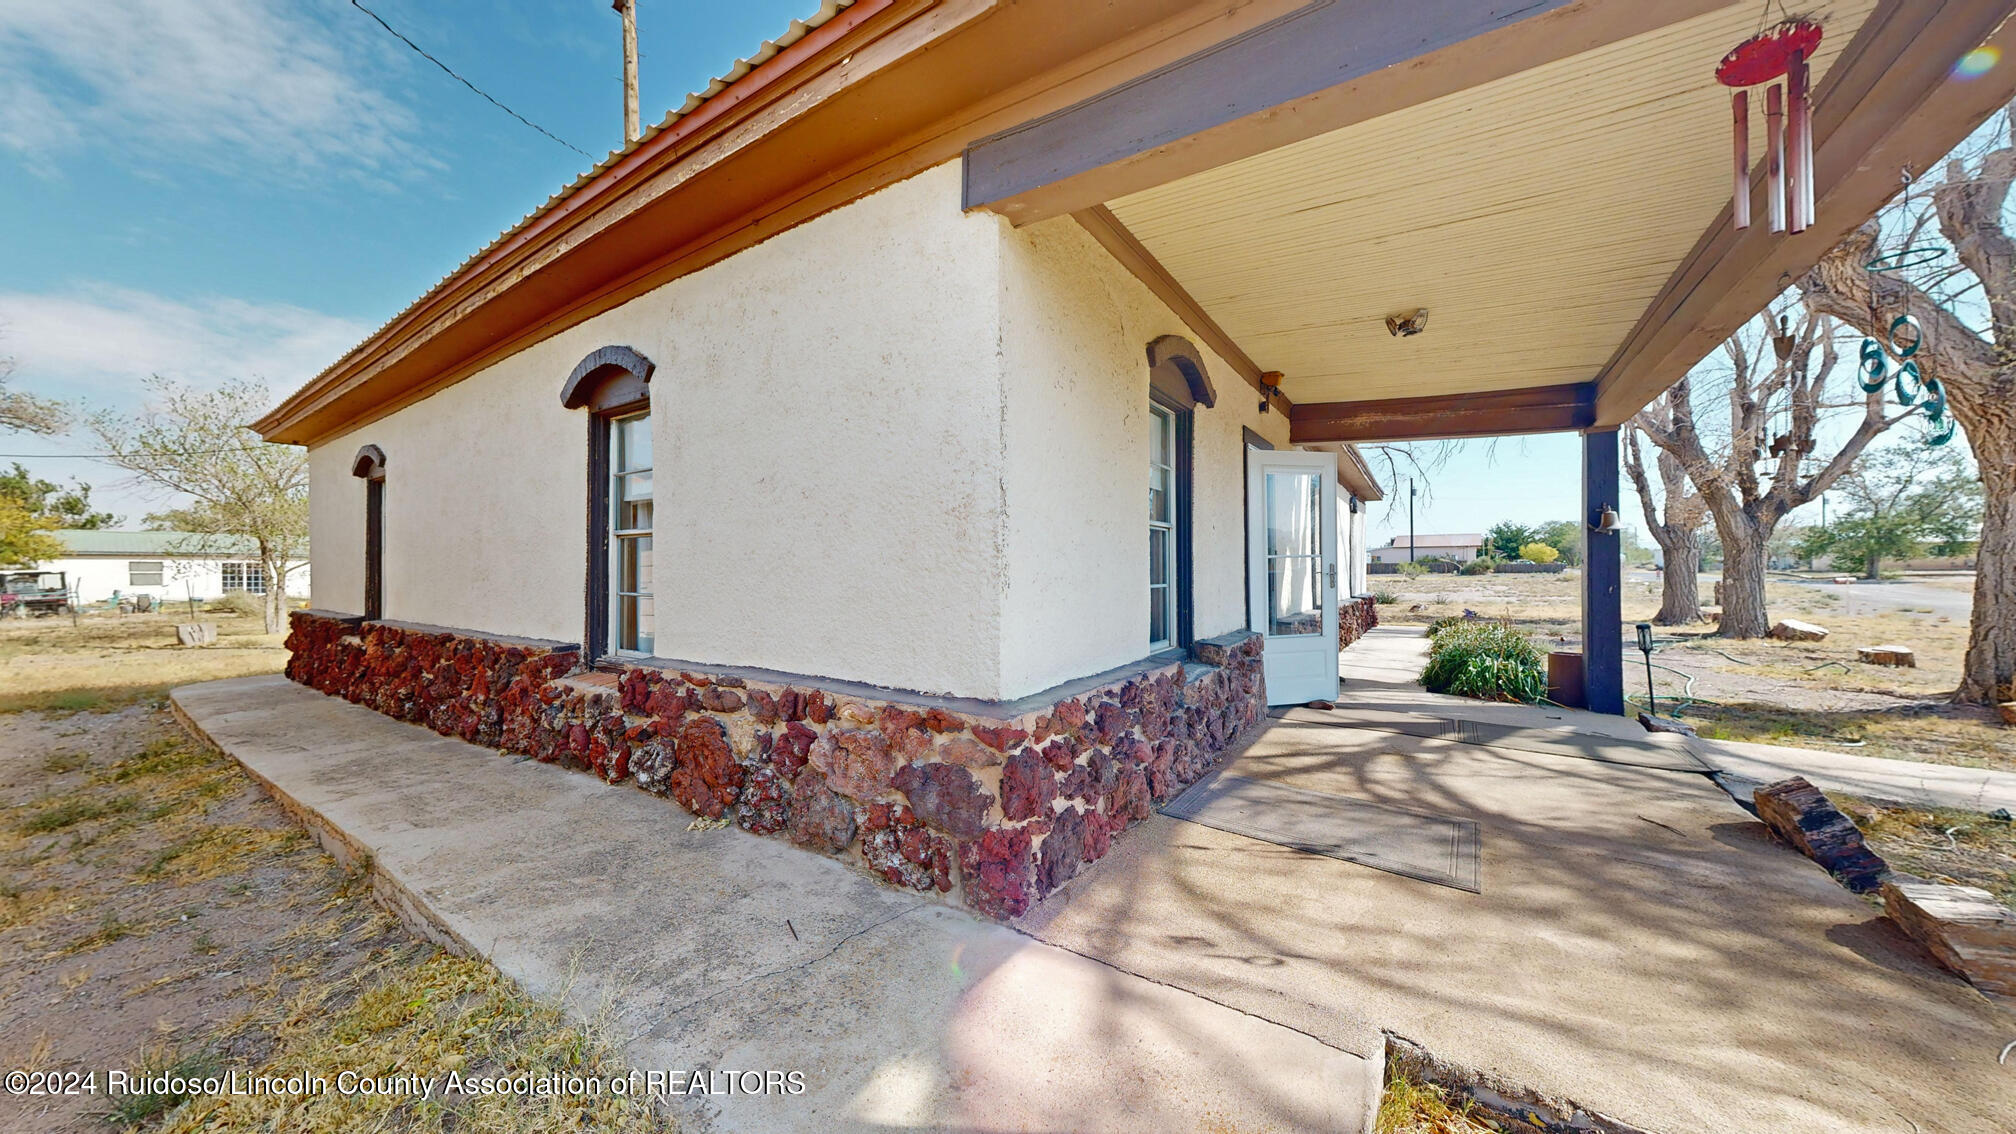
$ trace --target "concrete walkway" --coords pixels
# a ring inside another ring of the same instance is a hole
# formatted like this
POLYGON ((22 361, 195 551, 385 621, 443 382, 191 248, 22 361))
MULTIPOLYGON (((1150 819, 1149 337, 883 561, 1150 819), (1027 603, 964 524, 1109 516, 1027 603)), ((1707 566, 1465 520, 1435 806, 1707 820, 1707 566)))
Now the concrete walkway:
POLYGON ((1346 727, 1293 714, 1280 720, 1224 772, 1478 824, 1482 893, 1465 892, 1157 815, 1017 924, 1044 940, 1298 1028, 1326 1042, 1370 1055, 1390 1031, 1493 1081, 1663 1134, 1774 1134, 1791 1131, 2006 1134, 2016 1106, 2016 1066, 1997 1066, 1997 1052, 2016 1037, 2016 1014, 1940 970, 1880 914, 1780 842, 1701 773, 1346 727))
POLYGON ((606 1024, 636 1070, 801 1072, 805 1094, 677 1096, 669 1100, 687 1130, 829 1133, 843 1131, 1369 1131, 1383 1063, 1377 1044, 1328 1042, 1253 1010, 1226 1006, 1173 983, 1161 983, 879 883, 837 861, 735 830, 691 831, 677 806, 641 792, 448 739, 272 676, 185 686, 171 695, 181 716, 260 778, 341 857, 369 856, 379 891, 443 943, 487 957, 536 996, 557 998, 606 1024))
MULTIPOLYGON (((1565 730, 1587 738, 1593 752, 1623 742, 1690 754, 1703 768, 1752 781, 1771 782, 1799 774, 1824 790, 1913 805, 1983 811, 2006 807, 2016 811, 2016 773, 1761 744, 1648 734, 1633 719, 1548 706, 1500 705, 1429 693, 1416 683, 1429 643, 1419 627, 1379 627, 1341 654, 1343 685, 1335 717, 1345 724, 1354 716, 1377 723, 1393 712, 1444 720, 1463 720, 1535 730, 1565 730)), ((1316 719, 1307 710, 1293 710, 1291 718, 1316 719)))

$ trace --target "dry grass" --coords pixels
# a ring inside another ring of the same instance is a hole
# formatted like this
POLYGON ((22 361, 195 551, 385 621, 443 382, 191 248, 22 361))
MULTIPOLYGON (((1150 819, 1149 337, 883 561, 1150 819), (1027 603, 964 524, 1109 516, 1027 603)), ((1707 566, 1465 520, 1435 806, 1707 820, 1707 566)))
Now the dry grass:
POLYGON ((1937 881, 1977 887, 1989 891, 2006 905, 2016 906, 2016 823, 1996 821, 1978 813, 1883 806, 1851 797, 1837 796, 1833 800, 1855 821, 1872 848, 1896 870, 1937 881))
MULTIPOLYGON (((1713 636, 1713 623, 1685 628, 1660 628, 1656 664, 1654 684, 1663 705, 1670 706, 1685 694, 1695 699, 1682 714, 1707 738, 1792 745, 1890 758, 2016 770, 2016 734, 1989 709, 1946 705, 1945 698, 1958 683, 1968 630, 1967 619, 1925 609, 1883 610, 1876 585, 1816 586, 1775 578, 1766 585, 1772 618, 1790 617, 1821 624, 1831 632, 1823 641, 1727 640, 1713 636), (1856 647, 1886 642, 1906 643, 1917 652, 1918 669, 1872 667, 1856 660, 1856 647)), ((1399 601, 1379 608, 1382 622, 1421 624, 1468 609, 1492 619, 1506 619, 1550 648, 1580 648, 1579 576, 1559 575, 1380 577, 1379 583, 1399 594, 1399 601)), ((1649 620, 1659 605, 1659 582, 1627 573, 1623 589, 1624 623, 1649 620)), ((1642 695, 1643 675, 1635 649, 1627 658, 1627 693, 1642 695)), ((1965 594, 1972 584, 1959 579, 1930 578, 1913 582, 1965 594)), ((1701 577, 1704 600, 1712 594, 1714 576, 1701 577)))
MULTIPOLYGON (((606 1042, 553 1006, 531 1000, 487 963, 449 955, 407 933, 370 899, 361 877, 341 871, 228 757, 186 735, 161 708, 59 719, 30 714, 0 718, 0 989, 0 1064, 66 1070, 107 1068, 335 1074, 345 1068, 381 1073, 565 1073, 613 1077, 623 1073, 606 1042)), ((383 1096, 185 1098, 167 1094, 102 1095, 51 1102, 18 1128, 45 1131, 380 1131, 422 1134, 451 1131, 665 1130, 668 1124, 641 1098, 541 1099, 506 1095, 433 1101, 383 1096)))
POLYGON ((1388 1074, 1376 1119, 1376 1134, 1493 1134, 1501 1129, 1472 1103, 1439 1086, 1393 1070, 1388 1074))
POLYGON ((0 713, 33 710, 57 713, 100 712, 160 698, 171 687, 192 682, 279 672, 285 665, 284 634, 266 634, 261 619, 228 613, 204 613, 200 618, 218 624, 219 642, 206 648, 177 646, 173 626, 188 617, 169 611, 145 615, 87 614, 73 623, 67 616, 0 620, 0 713))

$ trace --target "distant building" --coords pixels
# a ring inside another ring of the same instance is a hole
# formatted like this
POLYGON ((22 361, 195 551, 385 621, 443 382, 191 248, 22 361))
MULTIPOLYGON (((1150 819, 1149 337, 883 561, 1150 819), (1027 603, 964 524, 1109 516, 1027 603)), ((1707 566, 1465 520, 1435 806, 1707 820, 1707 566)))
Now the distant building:
MULTIPOLYGON (((1417 534, 1412 539, 1414 561, 1434 558, 1450 559, 1460 563, 1466 563, 1477 559, 1484 545, 1484 535, 1475 533, 1455 533, 1451 534, 1417 534)), ((1409 537, 1402 535, 1394 537, 1387 545, 1370 550, 1371 562, 1393 564, 1410 562, 1409 537)))
MULTIPOLYGON (((117 597, 145 594, 158 601, 191 598, 207 601, 234 592, 265 594, 265 580, 260 569, 256 545, 247 541, 172 531, 133 531, 62 529, 50 533, 66 546, 63 557, 37 564, 38 571, 62 571, 79 604, 93 604, 117 597)), ((287 594, 305 598, 311 586, 306 558, 294 561, 286 578, 287 594)))

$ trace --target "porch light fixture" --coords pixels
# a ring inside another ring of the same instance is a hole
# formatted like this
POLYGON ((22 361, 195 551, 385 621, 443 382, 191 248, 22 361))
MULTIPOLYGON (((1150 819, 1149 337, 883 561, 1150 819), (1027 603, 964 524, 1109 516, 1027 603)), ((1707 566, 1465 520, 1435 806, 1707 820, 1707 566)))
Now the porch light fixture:
POLYGON ((1427 308, 1418 308, 1410 314, 1398 314, 1386 316, 1385 325, 1391 335, 1395 337, 1406 337, 1418 334, 1425 329, 1425 323, 1429 313, 1427 308))
POLYGON ((1608 535, 1613 534, 1620 530, 1621 524, 1619 515, 1615 509, 1607 504, 1600 509, 1596 522, 1590 525, 1592 531, 1598 534, 1608 535))
POLYGON ((1280 384, 1283 377, 1282 372, 1263 372, 1259 378, 1261 397, 1258 408, 1258 413, 1265 414, 1271 412, 1271 401, 1281 393, 1280 384))

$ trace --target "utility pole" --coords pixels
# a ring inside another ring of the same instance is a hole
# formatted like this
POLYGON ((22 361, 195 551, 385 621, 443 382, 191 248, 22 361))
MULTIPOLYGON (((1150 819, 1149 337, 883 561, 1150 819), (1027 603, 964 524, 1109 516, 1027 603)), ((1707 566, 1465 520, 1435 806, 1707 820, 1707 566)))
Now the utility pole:
POLYGON ((1408 513, 1409 535, 1409 564, 1415 562, 1415 535, 1414 506, 1416 491, 1414 478, 1410 476, 1409 481, 1409 504, 1408 513))
POLYGON ((624 102, 624 137, 626 146, 639 138, 641 133, 638 87, 638 59, 635 16, 635 0, 613 0, 612 8, 620 13, 622 19, 624 102))

